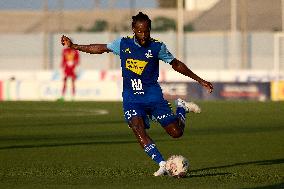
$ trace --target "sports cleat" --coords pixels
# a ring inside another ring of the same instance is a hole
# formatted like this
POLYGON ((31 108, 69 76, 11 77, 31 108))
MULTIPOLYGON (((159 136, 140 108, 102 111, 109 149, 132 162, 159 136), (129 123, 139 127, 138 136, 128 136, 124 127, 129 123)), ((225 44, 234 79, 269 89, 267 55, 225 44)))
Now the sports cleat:
POLYGON ((154 172, 154 174, 152 175, 157 176, 163 176, 168 174, 166 168, 166 162, 165 161, 161 161, 159 164, 160 168, 159 167, 158 171, 154 172))
POLYGON ((175 103, 177 107, 181 107, 185 109, 186 112, 190 112, 199 113, 201 112, 201 108, 196 104, 193 102, 187 102, 179 98, 176 101, 175 99, 175 103))

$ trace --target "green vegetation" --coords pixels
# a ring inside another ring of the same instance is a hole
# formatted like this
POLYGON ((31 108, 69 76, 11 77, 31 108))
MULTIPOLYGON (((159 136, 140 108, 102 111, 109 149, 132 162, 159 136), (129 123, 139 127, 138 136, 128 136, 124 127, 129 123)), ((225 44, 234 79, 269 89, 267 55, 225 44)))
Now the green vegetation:
POLYGON ((149 132, 166 158, 173 154, 182 154, 190 160, 191 170, 187 178, 179 179, 168 177, 158 177, 151 176, 158 168, 142 150, 137 143, 131 131, 124 122, 121 102, 0 102, 0 188, 61 188, 148 188, 203 188, 284 188, 284 115, 284 103, 268 102, 198 102, 204 111, 200 114, 190 114, 187 118, 186 132, 182 138, 176 140, 170 138, 158 124, 153 123, 149 132), (109 114, 99 115, 101 110, 107 110, 109 114))
POLYGON ((154 18, 152 25, 152 30, 157 32, 170 31, 175 31, 176 29, 176 24, 175 20, 170 18, 164 17, 158 17, 154 18))
POLYGON ((107 30, 109 26, 108 27, 108 22, 104 20, 96 20, 90 28, 85 28, 82 26, 78 26, 76 30, 78 32, 102 32, 107 31, 107 30))

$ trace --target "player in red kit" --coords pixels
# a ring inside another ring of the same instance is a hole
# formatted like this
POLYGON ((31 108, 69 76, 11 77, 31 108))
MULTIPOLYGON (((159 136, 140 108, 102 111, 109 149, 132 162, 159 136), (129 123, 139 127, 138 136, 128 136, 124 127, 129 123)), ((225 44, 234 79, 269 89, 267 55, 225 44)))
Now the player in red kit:
POLYGON ((65 47, 62 52, 62 59, 61 66, 64 72, 63 85, 62 91, 62 95, 61 100, 64 100, 65 94, 66 93, 67 81, 68 78, 71 78, 72 82, 72 95, 74 99, 76 92, 75 85, 76 77, 76 68, 79 64, 79 52, 76 50, 72 49, 68 47, 65 47))

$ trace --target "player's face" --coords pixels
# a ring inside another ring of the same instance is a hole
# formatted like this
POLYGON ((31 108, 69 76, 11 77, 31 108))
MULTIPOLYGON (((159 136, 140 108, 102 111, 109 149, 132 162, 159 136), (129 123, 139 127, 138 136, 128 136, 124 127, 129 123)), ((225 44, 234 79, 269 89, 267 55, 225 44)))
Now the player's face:
POLYGON ((136 22, 133 28, 132 28, 136 39, 141 46, 146 46, 148 42, 150 39, 150 28, 148 24, 148 22, 144 21, 139 21, 137 22, 136 22))

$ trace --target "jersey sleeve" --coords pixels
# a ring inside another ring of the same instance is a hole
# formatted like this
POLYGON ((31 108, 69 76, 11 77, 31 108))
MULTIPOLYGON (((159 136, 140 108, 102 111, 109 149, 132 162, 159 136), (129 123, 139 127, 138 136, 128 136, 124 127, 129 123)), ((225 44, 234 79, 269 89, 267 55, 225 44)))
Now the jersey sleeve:
POLYGON ((170 63, 174 58, 170 51, 169 51, 164 43, 162 43, 162 45, 158 55, 158 58, 166 63, 170 63))
POLYGON ((115 55, 120 55, 120 43, 122 38, 121 37, 116 39, 110 43, 107 44, 107 48, 112 51, 115 55))

